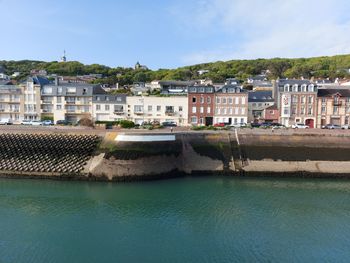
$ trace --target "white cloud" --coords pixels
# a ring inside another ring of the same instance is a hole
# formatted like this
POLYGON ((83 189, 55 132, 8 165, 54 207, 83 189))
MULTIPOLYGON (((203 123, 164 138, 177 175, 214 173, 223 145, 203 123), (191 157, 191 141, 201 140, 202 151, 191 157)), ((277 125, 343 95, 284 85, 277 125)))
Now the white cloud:
POLYGON ((222 36, 221 45, 202 49, 203 45, 199 45, 197 50, 183 57, 184 63, 189 64, 221 60, 280 57, 306 57, 324 55, 333 55, 343 53, 350 53, 350 15, 346 13, 350 6, 350 2, 343 0, 325 0, 321 1, 311 0, 272 0, 268 1, 250 0, 202 0, 194 4, 199 8, 189 8, 190 13, 183 13, 177 16, 183 23, 187 30, 198 33, 207 33, 209 38, 211 34, 222 36))

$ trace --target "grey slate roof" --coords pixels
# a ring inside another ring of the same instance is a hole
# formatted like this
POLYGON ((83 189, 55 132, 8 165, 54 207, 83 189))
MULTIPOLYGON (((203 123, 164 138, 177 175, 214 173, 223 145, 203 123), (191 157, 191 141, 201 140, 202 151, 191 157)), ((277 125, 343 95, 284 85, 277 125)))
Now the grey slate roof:
POLYGON ((125 94, 109 95, 111 94, 106 94, 102 95, 94 95, 93 98, 93 102, 96 103, 121 104, 126 104, 126 99, 127 95, 125 94))
POLYGON ((350 89, 319 89, 318 92, 317 96, 320 97, 330 97, 336 95, 334 94, 339 94, 343 97, 350 97, 350 89))
POLYGON ((253 92, 249 92, 248 98, 248 102, 272 102, 275 100, 272 97, 272 91, 257 91, 253 92))
POLYGON ((283 86, 287 84, 291 85, 295 85, 295 84, 299 85, 303 85, 304 84, 308 85, 313 84, 309 81, 311 80, 306 80, 290 79, 281 79, 278 81, 278 85, 281 86, 283 86))
POLYGON ((225 85, 221 87, 216 90, 217 93, 246 93, 247 91, 241 88, 241 86, 236 85, 232 85, 228 84, 230 85, 225 85))
POLYGON ((55 96, 59 95, 64 96, 91 96, 101 94, 107 94, 105 90, 99 85, 84 84, 76 83, 66 83, 58 85, 52 84, 45 85, 41 90, 41 95, 46 96, 55 96), (74 94, 70 94, 69 91, 70 88, 76 88, 76 92, 74 94), (46 88, 50 88, 52 89, 52 93, 46 93, 46 88), (59 88, 63 90, 59 93, 59 88))

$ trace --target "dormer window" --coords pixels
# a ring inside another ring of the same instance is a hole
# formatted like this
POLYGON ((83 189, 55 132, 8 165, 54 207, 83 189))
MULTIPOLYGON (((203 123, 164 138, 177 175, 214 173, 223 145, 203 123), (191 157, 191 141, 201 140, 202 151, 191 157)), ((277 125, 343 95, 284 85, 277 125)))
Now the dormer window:
POLYGON ((307 86, 308 85, 304 84, 302 86, 302 92, 306 92, 307 90, 307 86))
POLYGON ((312 84, 308 86, 308 91, 310 92, 314 92, 315 90, 314 89, 314 85, 312 84))
POLYGON ((298 92, 298 84, 294 84, 293 87, 293 92, 298 92))
POLYGON ((289 84, 285 84, 284 87, 284 92, 288 92, 289 90, 289 84))

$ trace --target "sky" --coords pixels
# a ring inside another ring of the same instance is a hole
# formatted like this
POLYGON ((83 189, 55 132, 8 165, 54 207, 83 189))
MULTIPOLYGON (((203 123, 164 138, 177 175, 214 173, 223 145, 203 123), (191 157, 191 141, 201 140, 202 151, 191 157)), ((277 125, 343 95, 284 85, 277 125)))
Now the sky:
POLYGON ((190 0, 77 0, 0 0, 0 60, 15 60, 28 59, 48 61, 58 61, 66 49, 68 59, 88 64, 98 63, 114 67, 119 66, 130 67, 138 61, 152 69, 177 67, 221 60, 285 57, 291 58, 343 54, 350 54, 350 0, 342 0, 190 0))

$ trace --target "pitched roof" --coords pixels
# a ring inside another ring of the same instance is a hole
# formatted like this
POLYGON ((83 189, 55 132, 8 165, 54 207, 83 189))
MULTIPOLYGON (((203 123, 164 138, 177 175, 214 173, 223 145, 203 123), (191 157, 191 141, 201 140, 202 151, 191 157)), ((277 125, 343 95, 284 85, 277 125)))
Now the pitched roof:
POLYGON ((281 86, 283 86, 287 84, 292 85, 296 85, 294 84, 301 85, 305 84, 310 86, 311 82, 310 80, 306 80, 292 79, 281 79, 278 81, 278 85, 281 86))
POLYGON ((350 89, 319 89, 318 92, 317 96, 320 97, 325 97, 332 96, 336 94, 340 94, 343 97, 350 97, 350 89))
POLYGON ((248 98, 248 102, 272 102, 275 100, 272 97, 272 91, 256 91, 252 92, 249 92, 248 98))

